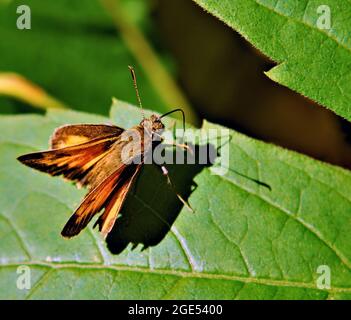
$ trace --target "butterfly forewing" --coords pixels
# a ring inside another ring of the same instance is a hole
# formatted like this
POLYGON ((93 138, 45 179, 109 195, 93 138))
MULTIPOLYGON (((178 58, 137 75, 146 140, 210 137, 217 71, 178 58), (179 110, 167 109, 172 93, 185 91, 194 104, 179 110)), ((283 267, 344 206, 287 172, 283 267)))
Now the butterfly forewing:
MULTIPOLYGON (((68 125, 56 129, 51 139, 51 145, 57 147, 62 146, 52 150, 27 154, 17 159, 28 166, 55 176, 62 175, 66 178, 77 182, 81 185, 89 185, 93 182, 87 175, 95 170, 101 171, 97 166, 98 162, 107 156, 113 146, 118 140, 120 135, 124 130, 116 126, 100 125, 68 125), (72 145, 73 142, 80 142, 76 145, 72 145), (87 139, 89 140, 83 143, 87 139)), ((96 183, 101 181, 94 181, 96 183)))
MULTIPOLYGON (((68 179, 79 182, 83 179, 86 175, 103 157, 107 155, 108 151, 118 138, 116 137, 107 137, 109 138, 97 139, 76 146, 72 146, 58 149, 24 155, 18 158, 23 164, 54 176, 61 175, 68 179)), ((89 180, 85 180, 84 184, 88 184, 89 180)))
POLYGON ((73 125, 65 125, 60 127, 55 130, 50 140, 51 148, 56 149, 76 145, 84 143, 97 138, 101 139, 105 137, 112 136, 118 136, 125 130, 119 127, 111 125, 87 124, 77 124, 73 125))

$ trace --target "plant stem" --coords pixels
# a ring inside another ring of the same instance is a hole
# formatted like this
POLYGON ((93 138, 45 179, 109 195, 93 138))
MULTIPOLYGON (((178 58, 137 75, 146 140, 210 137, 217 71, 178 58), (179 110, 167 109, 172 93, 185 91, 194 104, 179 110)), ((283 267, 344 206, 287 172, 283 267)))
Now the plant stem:
POLYGON ((41 88, 20 75, 15 73, 0 73, 0 95, 10 96, 18 99, 35 107, 46 110, 47 109, 64 109, 69 108, 61 102, 51 96, 47 93, 41 88))
POLYGON ((101 2, 107 12, 110 14, 117 29, 120 33, 126 45, 143 68, 149 80, 158 94, 165 103, 168 109, 179 107, 183 109, 187 117, 187 122, 191 123, 195 125, 199 124, 199 120, 187 99, 182 93, 180 89, 159 60, 156 53, 150 45, 147 40, 137 26, 134 25, 123 12, 123 8, 119 0, 101 0, 101 2))

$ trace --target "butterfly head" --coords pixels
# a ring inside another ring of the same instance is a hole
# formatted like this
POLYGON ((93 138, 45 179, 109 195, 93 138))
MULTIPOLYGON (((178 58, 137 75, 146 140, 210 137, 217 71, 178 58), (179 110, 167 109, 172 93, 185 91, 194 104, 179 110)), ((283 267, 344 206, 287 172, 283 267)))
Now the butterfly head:
POLYGON ((165 127, 161 120, 159 116, 153 114, 150 118, 146 118, 141 121, 140 125, 142 126, 148 131, 152 133, 154 133, 161 134, 164 130, 165 127))

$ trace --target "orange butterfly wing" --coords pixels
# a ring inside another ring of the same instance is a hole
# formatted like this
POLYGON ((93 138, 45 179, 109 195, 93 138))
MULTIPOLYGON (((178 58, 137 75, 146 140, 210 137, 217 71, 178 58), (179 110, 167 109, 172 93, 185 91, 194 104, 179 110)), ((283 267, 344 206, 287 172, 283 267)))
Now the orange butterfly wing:
MULTIPOLYGON (((121 150, 128 141, 120 138, 124 130, 116 126, 94 125, 68 125, 56 129, 51 139, 52 150, 28 154, 18 157, 19 161, 28 166, 55 176, 60 175, 84 185, 89 185, 91 189, 77 209, 66 224, 62 231, 63 237, 71 237, 77 235, 90 222, 94 215, 106 208, 95 224, 105 237, 112 228, 129 191, 143 164, 123 164, 120 157, 121 150)), ((128 131, 141 134, 143 130, 138 126, 128 131)), ((138 149, 130 157, 137 157, 143 153, 143 149, 138 149)))
POLYGON ((91 180, 85 179, 87 175, 101 159, 106 156, 118 139, 120 135, 124 130, 116 126, 98 125, 68 125, 56 129, 51 140, 52 147, 56 147, 60 146, 60 148, 42 152, 37 152, 28 154, 18 157, 19 161, 28 166, 54 176, 62 175, 68 179, 79 182, 84 180, 83 185, 91 184, 91 180), (71 145, 74 143, 80 142, 82 143, 71 145))
POLYGON ((57 149, 80 144, 85 143, 93 139, 99 138, 103 138, 109 136, 118 136, 125 130, 121 128, 113 125, 87 124, 75 124, 73 125, 65 125, 60 127, 56 129, 50 139, 51 149, 57 149))
POLYGON ((66 224, 61 233, 62 236, 70 238, 78 234, 82 229, 86 227, 93 217, 96 214, 104 208, 106 209, 97 221, 94 226, 99 225, 99 229, 105 237, 109 233, 113 226, 119 212, 122 206, 130 188, 138 174, 141 168, 142 164, 134 165, 136 164, 129 165, 121 164, 119 168, 111 175, 102 182, 94 189, 90 192, 87 195, 66 224))

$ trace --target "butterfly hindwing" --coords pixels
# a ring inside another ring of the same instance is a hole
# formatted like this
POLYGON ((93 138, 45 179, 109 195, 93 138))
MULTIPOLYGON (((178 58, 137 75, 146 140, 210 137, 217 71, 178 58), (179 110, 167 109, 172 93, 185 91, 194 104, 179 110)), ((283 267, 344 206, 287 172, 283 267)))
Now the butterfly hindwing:
POLYGON ((97 224, 99 226, 99 230, 105 238, 111 230, 114 224, 126 198, 129 191, 140 171, 142 165, 137 165, 135 166, 131 166, 130 170, 125 170, 124 175, 119 186, 113 193, 111 197, 106 205, 104 212, 99 218, 94 225, 94 228, 97 224))
POLYGON ((78 234, 82 229, 86 227, 93 217, 96 214, 104 208, 105 210, 96 223, 99 227, 100 231, 105 235, 110 231, 117 217, 118 213, 122 206, 128 192, 141 167, 141 164, 136 165, 132 164, 131 165, 121 164, 119 168, 111 175, 102 182, 94 189, 90 192, 87 195, 66 224, 61 233, 65 237, 72 237, 78 234))

